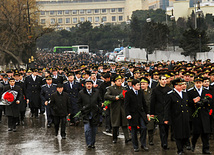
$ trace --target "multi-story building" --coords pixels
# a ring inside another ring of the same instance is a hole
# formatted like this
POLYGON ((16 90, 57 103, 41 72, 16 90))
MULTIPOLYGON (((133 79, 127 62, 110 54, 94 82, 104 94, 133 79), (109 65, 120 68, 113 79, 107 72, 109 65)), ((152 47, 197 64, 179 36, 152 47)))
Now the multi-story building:
POLYGON ((36 0, 40 11, 40 24, 47 27, 52 26, 57 26, 58 29, 68 29, 72 27, 77 25, 79 22, 90 21, 94 27, 104 23, 113 23, 118 24, 124 22, 128 22, 131 17, 133 11, 138 10, 144 10, 161 8, 164 9, 170 4, 168 3, 174 0, 36 0))

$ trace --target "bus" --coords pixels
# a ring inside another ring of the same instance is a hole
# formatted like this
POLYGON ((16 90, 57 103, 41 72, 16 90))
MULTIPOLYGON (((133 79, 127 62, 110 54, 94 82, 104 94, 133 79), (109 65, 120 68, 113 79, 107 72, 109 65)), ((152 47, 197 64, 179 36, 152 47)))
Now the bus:
POLYGON ((66 53, 64 52, 73 53, 77 53, 77 54, 85 52, 83 53, 89 53, 89 46, 87 45, 75 45, 73 46, 55 46, 53 50, 54 53, 66 53))

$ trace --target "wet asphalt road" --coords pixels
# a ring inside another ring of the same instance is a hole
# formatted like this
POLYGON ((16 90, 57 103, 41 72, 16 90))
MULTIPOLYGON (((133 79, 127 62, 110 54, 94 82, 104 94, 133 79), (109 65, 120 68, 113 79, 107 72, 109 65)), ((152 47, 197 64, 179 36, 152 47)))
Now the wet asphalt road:
MULTIPOLYGON (((95 149, 88 150, 85 143, 84 130, 82 125, 75 127, 71 126, 67 126, 66 131, 67 135, 67 139, 61 139, 61 136, 59 135, 55 138, 53 125, 51 128, 47 128, 46 124, 46 120, 44 115, 40 115, 38 119, 28 117, 30 116, 29 111, 27 111, 25 121, 26 122, 24 126, 21 125, 17 127, 17 132, 7 132, 7 117, 3 116, 2 121, 0 125, 0 130, 1 134, 0 139, 0 155, 51 155, 55 154, 60 155, 68 155, 66 154, 75 155, 129 155, 134 154, 138 155, 142 154, 149 155, 172 155, 176 154, 176 147, 175 142, 171 142, 169 139, 169 145, 170 149, 166 151, 162 150, 160 146, 160 141, 157 130, 154 139, 155 146, 148 146, 150 151, 146 152, 141 149, 139 153, 134 153, 131 142, 125 144, 124 140, 123 135, 120 135, 117 144, 112 144, 112 137, 107 135, 103 133, 105 127, 99 127, 98 132, 96 139, 95 149)), ((199 139, 194 154, 190 151, 185 150, 185 155, 201 154, 201 147, 202 149, 201 139, 199 139)), ((210 140, 210 151, 214 153, 214 140, 210 140)))

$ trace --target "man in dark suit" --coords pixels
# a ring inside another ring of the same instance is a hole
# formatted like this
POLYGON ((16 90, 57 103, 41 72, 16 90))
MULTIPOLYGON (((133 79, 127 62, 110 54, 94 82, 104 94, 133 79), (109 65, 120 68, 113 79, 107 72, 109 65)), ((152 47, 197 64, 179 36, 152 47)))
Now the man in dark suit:
POLYGON ((211 131, 210 126, 210 115, 209 117, 210 101, 208 100, 204 100, 206 96, 206 94, 209 94, 209 91, 202 86, 203 78, 199 77, 195 77, 194 82, 195 80, 195 86, 191 88, 188 90, 189 104, 189 105, 194 113, 196 111, 198 110, 197 114, 192 118, 193 135, 192 140, 192 150, 194 153, 196 142, 200 135, 202 140, 203 146, 202 150, 203 154, 211 154, 209 151, 209 135, 211 131))
POLYGON ((189 116, 188 105, 188 98, 187 93, 182 91, 182 85, 184 84, 184 80, 180 78, 178 78, 172 81, 172 82, 174 89, 168 92, 167 95, 165 104, 164 109, 165 107, 164 114, 164 123, 167 124, 172 124, 173 129, 176 141, 177 149, 178 149, 177 153, 180 155, 183 153, 183 148, 187 141, 190 136, 189 116))
POLYGON ((166 87, 166 77, 164 75, 160 75, 159 78, 159 85, 152 90, 151 98, 150 113, 151 117, 154 117, 156 114, 158 121, 159 119, 158 125, 159 123, 160 137, 161 141, 161 145, 164 150, 167 150, 168 148, 168 143, 167 139, 168 139, 169 126, 168 124, 164 124, 164 109, 165 101, 167 93, 168 92, 171 90, 167 85, 166 87))
POLYGON ((15 85, 15 80, 14 78, 10 78, 9 81, 9 85, 5 86, 3 89, 3 93, 5 93, 7 91, 11 90, 16 92, 17 94, 16 98, 12 102, 10 105, 6 105, 5 108, 5 113, 8 118, 8 131, 12 131, 16 132, 16 125, 17 117, 19 117, 19 105, 22 98, 22 95, 20 87, 17 85, 15 85))
POLYGON ((26 109, 27 106, 26 101, 24 98, 25 95, 24 90, 24 82, 20 80, 20 75, 19 73, 15 73, 14 75, 15 81, 15 85, 21 86, 20 87, 22 94, 22 99, 20 101, 19 108, 20 114, 20 118, 19 120, 19 116, 16 124, 19 125, 21 120, 21 124, 24 125, 24 121, 26 109))
POLYGON ((79 92, 81 89, 80 83, 75 80, 74 78, 75 76, 73 72, 69 72, 71 73, 68 73, 67 78, 68 76, 68 82, 67 80, 64 84, 64 91, 68 93, 70 98, 71 110, 69 113, 71 114, 70 117, 70 124, 71 126, 76 125, 76 127, 79 123, 79 119, 77 118, 73 118, 73 117, 79 110, 79 108, 77 104, 78 96, 79 92))
MULTIPOLYGON (((27 105, 28 103, 31 110, 31 117, 35 116, 35 118, 38 118, 38 109, 40 109, 41 108, 40 91, 41 93, 42 78, 38 76, 37 75, 37 69, 34 69, 32 74, 31 75, 26 77, 24 84, 25 88, 25 92, 27 101, 27 105)), ((42 109, 41 112, 42 113, 43 113, 45 109, 42 109)))
POLYGON ((46 106, 46 111, 47 119, 48 123, 47 121, 47 127, 50 128, 52 123, 53 123, 53 117, 52 112, 50 108, 50 105, 48 103, 50 100, 51 95, 56 92, 56 84, 53 84, 52 82, 52 78, 51 76, 47 76, 46 79, 46 84, 41 87, 41 91, 40 95, 42 103, 42 104, 46 106))
POLYGON ((71 106, 69 97, 68 93, 64 92, 63 91, 63 84, 58 83, 57 86, 57 92, 53 93, 51 96, 50 103, 50 107, 53 111, 53 117, 55 128, 55 136, 58 136, 59 127, 60 121, 61 123, 61 135, 62 139, 66 139, 66 131, 65 133, 66 127, 66 116, 70 115, 70 110, 71 106))
POLYGON ((129 119, 129 124, 131 127, 132 141, 135 153, 139 151, 138 144, 137 131, 138 133, 137 126, 141 127, 140 128, 140 136, 141 146, 144 150, 148 151, 148 149, 146 146, 146 141, 147 129, 146 125, 148 122, 147 120, 148 108, 145 101, 143 92, 144 91, 140 90, 140 81, 136 79, 133 79, 132 84, 132 86, 133 88, 127 91, 125 95, 125 109, 127 117, 128 121, 129 119))
POLYGON ((92 80, 86 80, 85 83, 85 88, 80 91, 79 94, 78 100, 78 104, 81 110, 83 117, 84 127, 86 142, 88 148, 95 148, 95 141, 97 129, 97 125, 99 124, 99 117, 101 105, 101 100, 98 89, 94 89, 92 85, 94 85, 93 84, 92 80))

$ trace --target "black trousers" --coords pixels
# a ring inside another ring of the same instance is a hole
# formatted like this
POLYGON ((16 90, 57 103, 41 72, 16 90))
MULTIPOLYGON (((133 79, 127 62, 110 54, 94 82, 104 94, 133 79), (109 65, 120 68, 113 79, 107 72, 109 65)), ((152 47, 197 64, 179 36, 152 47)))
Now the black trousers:
POLYGON ((186 139, 176 139, 177 150, 179 150, 176 152, 180 153, 178 152, 183 152, 183 149, 186 144, 188 140, 188 138, 184 138, 186 139))
POLYGON ((105 119, 105 123, 106 129, 111 130, 112 128, 111 123, 110 112, 110 108, 109 106, 107 110, 106 108, 105 114, 106 112, 105 119))
POLYGON ((161 142, 161 146, 163 147, 164 145, 168 146, 168 137, 169 129, 169 125, 165 124, 159 124, 159 130, 161 142))
POLYGON ((57 134, 58 136, 59 126, 61 122, 61 136, 66 136, 65 130, 66 128, 66 116, 55 116, 53 117, 54 119, 55 132, 56 136, 57 134))
POLYGON ((17 117, 9 116, 8 117, 8 128, 15 129, 16 129, 16 125, 17 117))
POLYGON ((38 117, 38 108, 31 108, 31 112, 34 116, 35 114, 35 117, 38 117))
MULTIPOLYGON (((128 140, 129 139, 129 135, 127 126, 122 126, 122 128, 125 138, 125 140, 128 140)), ((117 140, 117 138, 119 131, 119 127, 113 127, 113 140, 117 140)))
POLYGON ((201 138, 203 145, 202 151, 209 150, 209 134, 205 133, 202 133, 202 134, 193 134, 192 141, 192 145, 195 146, 198 138, 199 138, 200 135, 201 135, 201 138))

